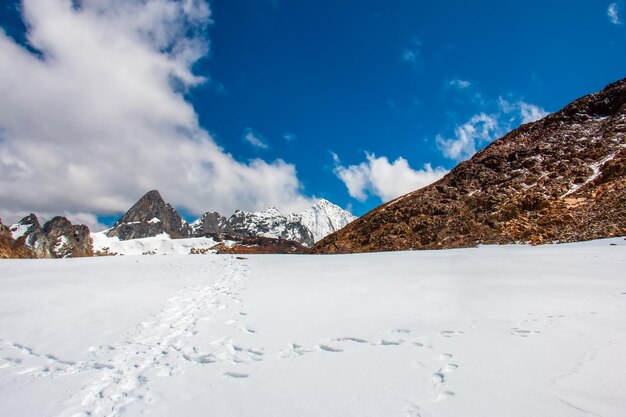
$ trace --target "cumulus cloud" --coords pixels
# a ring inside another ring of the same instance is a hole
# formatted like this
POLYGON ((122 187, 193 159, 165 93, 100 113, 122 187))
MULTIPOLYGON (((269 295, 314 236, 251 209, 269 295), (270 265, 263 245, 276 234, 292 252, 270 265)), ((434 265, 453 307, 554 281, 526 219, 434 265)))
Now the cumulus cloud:
POLYGON ((440 134, 436 136, 436 141, 445 157, 458 161, 466 160, 475 154, 478 149, 502 136, 520 124, 533 122, 546 116, 550 113, 538 106, 521 100, 511 102, 499 96, 498 101, 498 111, 490 114, 484 112, 474 115, 466 122, 454 128, 454 137, 448 138, 440 134))
POLYGON ((524 101, 519 101, 518 103, 521 116, 521 123, 524 124, 533 122, 541 119, 550 114, 542 108, 536 105, 523 102, 524 101))
MULTIPOLYGON (((399 196, 423 187, 434 182, 444 176, 448 171, 440 167, 434 168, 429 164, 425 164, 423 169, 415 170, 410 167, 406 159, 400 157, 391 163, 386 156, 377 157, 373 154, 366 153, 366 160, 357 165, 344 166, 340 165, 335 166, 334 172, 346 186, 351 197, 364 202, 370 195, 377 196, 384 202, 388 201, 399 196)), ((333 158, 337 164, 339 160, 337 155, 333 153, 333 158)))
POLYGON ((607 15, 609 19, 612 24, 618 25, 622 24, 622 23, 619 17, 619 11, 620 11, 622 7, 622 3, 620 2, 614 2, 609 5, 607 11, 607 15))
POLYGON ((211 15, 207 2, 200 0, 86 0, 78 2, 51 0, 24 0, 21 7, 28 32, 29 48, 19 44, 0 29, 0 191, 3 213, 23 212, 107 214, 125 210, 148 189, 159 188, 167 200, 196 214, 212 209, 227 213, 238 209, 257 210, 273 204, 286 211, 302 209, 313 201, 303 194, 295 166, 281 160, 269 162, 257 158, 245 163, 238 161, 217 144, 211 135, 199 125, 197 114, 185 95, 188 90, 206 81, 204 77, 193 73, 192 66, 208 52, 209 44, 206 34, 211 15))
POLYGON ((264 149, 268 148, 268 145, 265 139, 250 129, 247 129, 244 133, 243 139, 248 143, 257 148, 264 149))

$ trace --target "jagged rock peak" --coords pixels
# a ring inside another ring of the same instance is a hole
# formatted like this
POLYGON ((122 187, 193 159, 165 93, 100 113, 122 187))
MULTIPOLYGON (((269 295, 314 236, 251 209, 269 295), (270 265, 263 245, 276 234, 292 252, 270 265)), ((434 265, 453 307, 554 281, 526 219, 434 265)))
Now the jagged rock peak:
POLYGON ((458 166, 436 183, 393 200, 373 210, 339 231, 318 242, 313 251, 320 253, 339 253, 393 250, 449 248, 473 246, 478 243, 501 244, 520 242, 541 243, 587 240, 626 234, 626 79, 608 85, 601 91, 578 99, 561 110, 533 123, 523 125, 506 135, 458 166))
POLYGON ((120 240, 124 240, 149 237, 165 233, 169 235, 173 238, 181 238, 188 237, 191 233, 191 229, 175 209, 164 201, 158 190, 151 190, 139 199, 116 223, 106 234, 110 237, 117 236, 120 240))
POLYGON ((48 241, 49 249, 53 256, 58 258, 77 257, 93 256, 92 243, 89 228, 84 225, 74 225, 66 218, 61 216, 57 216, 44 224, 43 231, 48 241))

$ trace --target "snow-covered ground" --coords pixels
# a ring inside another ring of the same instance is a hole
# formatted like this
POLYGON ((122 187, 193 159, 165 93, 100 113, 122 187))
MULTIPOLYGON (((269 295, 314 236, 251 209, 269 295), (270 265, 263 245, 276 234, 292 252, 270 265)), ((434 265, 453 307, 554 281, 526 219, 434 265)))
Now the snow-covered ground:
POLYGON ((193 249, 205 252, 219 243, 210 238, 198 238, 172 239, 165 233, 152 237, 137 239, 125 240, 121 240, 117 237, 108 237, 105 232, 90 233, 93 241, 94 252, 102 254, 106 253, 114 255, 189 255, 193 249))
POLYGON ((0 416, 131 416, 348 417, 439 416, 443 417, 626 416, 626 242, 622 238, 585 243, 537 247, 509 246, 457 250, 330 256, 260 255, 241 259, 230 255, 117 257, 58 260, 4 260, 0 262, 0 416))

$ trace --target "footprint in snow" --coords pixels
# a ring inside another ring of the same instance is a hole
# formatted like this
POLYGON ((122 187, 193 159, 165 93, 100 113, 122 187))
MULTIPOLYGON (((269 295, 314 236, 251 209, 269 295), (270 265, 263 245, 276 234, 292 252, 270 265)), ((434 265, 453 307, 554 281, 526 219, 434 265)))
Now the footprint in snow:
POLYGON ((402 340, 395 341, 382 339, 379 343, 377 343, 378 345, 385 346, 398 346, 405 342, 402 340))
POLYGON ((230 378, 241 379, 250 377, 249 376, 249 375, 244 373, 228 372, 224 372, 223 375, 230 378))
POLYGON ((449 330, 446 330, 442 331, 438 334, 444 337, 451 337, 455 335, 461 334, 465 334, 464 333, 463 331, 455 331, 449 330))
POLYGON ((528 337, 532 335, 539 334, 542 332, 538 331, 527 330, 516 328, 511 329, 511 334, 517 336, 524 337, 528 337))
POLYGON ((367 343, 367 340, 359 338, 353 337, 344 337, 340 338, 337 338, 333 340, 341 342, 344 341, 346 341, 358 343, 362 344, 367 343))
POLYGON ((437 402, 442 402, 447 400, 455 396, 455 393, 451 391, 445 391, 441 393, 432 401, 437 402))
POLYGON ((256 332, 257 331, 251 328, 246 327, 242 327, 238 329, 244 333, 251 334, 255 334, 256 332))
POLYGON ((318 348, 324 351, 336 353, 343 352, 343 349, 322 344, 318 346, 318 348))

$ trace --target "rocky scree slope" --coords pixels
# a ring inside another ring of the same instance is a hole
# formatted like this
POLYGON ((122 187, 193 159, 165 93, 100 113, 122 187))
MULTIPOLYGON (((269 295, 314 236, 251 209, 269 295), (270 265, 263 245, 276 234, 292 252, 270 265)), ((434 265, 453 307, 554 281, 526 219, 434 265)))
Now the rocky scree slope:
POLYGON ((560 111, 536 122, 523 125, 496 141, 467 161, 461 163, 442 179, 433 184, 398 198, 375 209, 340 230, 317 243, 313 249, 314 253, 339 253, 468 247, 481 243, 487 244, 567 242, 626 235, 626 79, 608 85, 600 92, 578 99, 560 111))

